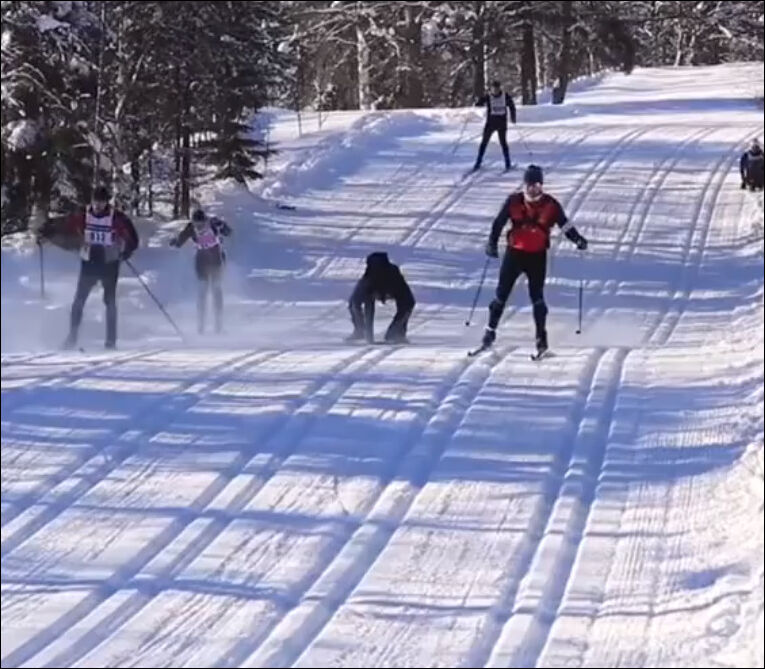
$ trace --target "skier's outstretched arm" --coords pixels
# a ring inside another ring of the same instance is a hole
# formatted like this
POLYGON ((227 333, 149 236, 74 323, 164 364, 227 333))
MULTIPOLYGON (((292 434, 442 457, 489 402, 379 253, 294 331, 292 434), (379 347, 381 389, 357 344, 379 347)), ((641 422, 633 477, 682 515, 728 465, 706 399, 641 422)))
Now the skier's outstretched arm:
POLYGON ((171 240, 170 245, 179 248, 185 244, 192 235, 192 224, 188 223, 180 233, 176 237, 171 240))
POLYGON ((218 218, 214 218, 212 223, 216 231, 216 233, 227 237, 232 234, 232 228, 223 220, 218 218))
POLYGON ((561 230, 569 240, 576 245, 579 250, 586 250, 588 246, 588 242, 578 231, 574 226, 572 222, 569 221, 560 205, 558 205, 559 212, 557 221, 556 221, 561 230))
POLYGON ((122 215, 122 221, 127 237, 124 241, 124 247, 122 253, 122 260, 128 260, 136 250, 139 244, 139 238, 135 227, 131 219, 123 213, 122 215))
POLYGON ((74 251, 79 249, 82 244, 82 234, 81 230, 84 225, 84 214, 80 213, 76 213, 64 218, 52 219, 48 223, 38 234, 38 241, 46 241, 66 251, 74 251))
POLYGON ((491 232, 486 247, 486 254, 490 257, 498 258, 498 242, 502 231, 509 219, 510 198, 513 196, 508 197, 497 214, 492 224, 491 232))
POLYGON ((516 124, 516 108, 513 100, 509 93, 506 93, 506 106, 509 108, 511 121, 514 124, 516 124))

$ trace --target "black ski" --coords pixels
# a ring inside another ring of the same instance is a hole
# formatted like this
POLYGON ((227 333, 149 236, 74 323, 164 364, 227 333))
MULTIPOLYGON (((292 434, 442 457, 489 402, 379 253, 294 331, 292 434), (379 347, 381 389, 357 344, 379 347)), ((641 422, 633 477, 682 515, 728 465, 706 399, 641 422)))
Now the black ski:
POLYGON ((531 360, 537 362, 549 357, 551 357, 554 355, 550 349, 545 349, 531 354, 530 357, 531 360))
POLYGON ((477 348, 469 351, 468 352, 468 357, 475 357, 479 355, 484 352, 488 351, 492 349, 492 345, 482 345, 477 348))

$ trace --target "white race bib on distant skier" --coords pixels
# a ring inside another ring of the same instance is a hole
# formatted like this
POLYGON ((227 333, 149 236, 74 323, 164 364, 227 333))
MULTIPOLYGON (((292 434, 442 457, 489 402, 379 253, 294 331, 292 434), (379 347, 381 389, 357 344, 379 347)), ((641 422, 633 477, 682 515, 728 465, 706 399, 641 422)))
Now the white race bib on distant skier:
POLYGON ((196 237, 196 244, 199 250, 203 250, 210 249, 218 246, 220 242, 218 237, 209 225, 200 232, 197 232, 196 237))
POLYGON ((492 115, 505 115, 506 101, 505 95, 504 93, 498 96, 490 96, 490 109, 492 115))

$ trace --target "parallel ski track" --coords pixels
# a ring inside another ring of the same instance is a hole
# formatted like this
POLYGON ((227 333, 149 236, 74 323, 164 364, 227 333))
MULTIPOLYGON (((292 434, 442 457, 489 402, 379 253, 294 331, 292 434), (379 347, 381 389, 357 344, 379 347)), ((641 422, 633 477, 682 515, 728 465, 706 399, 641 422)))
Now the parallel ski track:
POLYGON ((3 525, 0 550, 3 558, 46 525, 74 505, 96 485, 138 451, 143 441, 132 436, 139 431, 145 439, 164 426, 168 421, 182 414, 188 407, 210 395, 221 379, 226 379, 239 368, 260 363, 278 356, 278 352, 256 353, 248 352, 194 375, 184 383, 182 388, 158 403, 155 397, 150 396, 145 399, 136 414, 146 417, 133 423, 116 439, 109 436, 94 443, 88 459, 64 480, 44 493, 18 506, 17 517, 3 525), (204 388, 198 393, 188 392, 198 384, 204 384, 204 388))
MULTIPOLYGON (((645 189, 641 189, 638 195, 633 201, 629 210, 627 223, 622 229, 610 255, 611 260, 620 263, 627 263, 631 261, 643 235, 656 199, 668 177, 682 160, 689 145, 697 143, 714 132, 716 128, 702 128, 693 132, 678 144, 672 154, 664 157, 654 166, 645 189)), ((612 296, 616 294, 619 285, 617 279, 609 279, 602 287, 599 294, 603 296, 612 296)), ((601 306, 586 315, 586 323, 591 324, 605 313, 606 307, 601 306)), ((660 129, 665 129, 669 126, 661 126, 660 129)))
POLYGON ((579 426, 565 470, 556 472, 556 496, 546 523, 524 576, 511 586, 516 588, 498 610, 492 624, 505 623, 500 632, 491 630, 496 639, 487 655, 488 643, 475 658, 475 666, 503 667, 508 666, 535 666, 557 614, 566 587, 570 579, 596 494, 596 486, 602 468, 616 401, 628 350, 610 349, 599 353, 596 367, 579 421, 579 426))
POLYGON ((730 150, 722 153, 711 172, 704 188, 702 196, 698 198, 697 206, 694 212, 694 222, 703 217, 701 225, 695 225, 688 233, 684 243, 682 273, 679 286, 668 303, 670 307, 656 326, 649 341, 660 346, 666 345, 671 338, 682 316, 693 286, 693 280, 697 277, 713 218, 717 201, 727 178, 737 161, 736 150, 756 129, 752 127, 742 134, 740 139, 730 143, 730 150))
MULTIPOLYGON (((351 567, 355 576, 350 587, 343 577, 337 575, 321 576, 316 583, 328 583, 320 588, 320 592, 326 593, 340 590, 343 595, 341 599, 332 598, 330 605, 318 594, 312 598, 309 603, 300 605, 285 620, 282 632, 278 627, 271 637, 262 642, 262 650, 256 650, 254 655, 244 666, 287 666, 297 660, 300 655, 321 632, 377 559, 403 517, 416 499, 416 493, 401 514, 396 516, 396 525, 391 526, 383 543, 375 549, 374 558, 365 560, 363 569, 360 573, 357 565, 351 567), (296 643, 293 638, 302 639, 303 631, 309 631, 310 635, 304 642, 296 643), (302 633, 295 635, 294 628, 296 624, 302 633), (286 646, 287 650, 282 653, 281 646, 286 646)), ((644 126, 627 131, 605 154, 595 161, 584 177, 579 180, 568 201, 578 197, 574 212, 578 210, 595 187, 609 166, 614 162, 629 143, 648 131, 644 126)), ((361 538, 370 534, 366 541, 379 540, 371 529, 359 535, 359 544, 353 548, 357 554, 366 554, 361 538)), ((331 565, 324 574, 334 574, 331 565)), ((578 141, 583 141, 589 135, 585 135, 578 141)), ((471 400, 480 392, 480 387, 471 400)), ((431 468, 438 463, 435 459, 431 468)), ((592 373, 596 369, 592 363, 592 373)), ((580 394, 588 392, 583 389, 580 394)))
MULTIPOLYGON (((67 480, 88 460, 104 446, 100 442, 84 452, 80 458, 50 476, 33 490, 13 500, 11 507, 3 511, 1 525, 3 527, 56 486, 67 480)), ((51 397, 50 393, 46 395, 46 389, 55 389, 77 380, 101 373, 124 363, 134 362, 142 358, 158 354, 159 350, 136 352, 92 364, 76 371, 54 378, 51 382, 32 386, 38 393, 34 395, 36 403, 44 405, 47 397, 51 397)), ((32 388, 26 387, 11 392, 18 397, 15 402, 9 399, 3 398, 3 414, 6 420, 27 403, 32 388)), ((135 416, 144 405, 154 400, 149 398, 136 409, 135 416)))
MULTIPOLYGON (((596 349, 580 379, 575 411, 578 434, 570 449, 559 450, 548 486, 552 493, 527 533, 527 545, 518 575, 510 580, 493 609, 484 632, 471 650, 469 666, 536 665, 572 574, 595 495, 612 423, 615 404, 628 351, 624 349, 596 349)), ((323 568, 296 598, 296 604, 263 635, 239 644, 230 657, 233 666, 290 666, 310 646, 374 564, 417 497, 420 488, 429 478, 457 428, 464 422, 468 408, 491 377, 492 370, 508 352, 487 364, 481 358, 459 362, 420 415, 403 445, 400 464, 386 475, 378 497, 371 500, 367 516, 349 527, 348 534, 328 551, 323 568), (392 492, 391 480, 403 478, 409 475, 408 490, 392 492)), ((144 581, 135 582, 136 575, 190 528, 188 522, 171 530, 120 571, 116 579, 2 661, 4 666, 39 660, 50 664, 71 664, 84 657, 150 602, 158 588, 144 581), (116 590, 137 587, 128 605, 99 620, 98 610, 116 590), (56 638, 77 623, 81 623, 72 639, 56 638)), ((734 159, 723 154, 711 172, 698 199, 695 221, 703 217, 702 225, 690 228, 683 247, 684 271, 671 303, 678 304, 660 315, 649 331, 648 342, 663 345, 669 341, 682 315, 681 297, 688 297, 701 262, 716 204, 734 159)), ((317 413, 299 415, 299 406, 272 438, 298 433, 289 452, 282 452, 260 467, 260 475, 225 507, 228 513, 242 508, 280 468, 319 416, 327 413, 352 382, 338 382, 332 375, 370 370, 396 349, 370 352, 362 348, 307 396, 328 390, 317 413)), ((52 478, 45 490, 37 491, 9 517, 3 514, 3 526, 75 474, 80 482, 63 494, 67 505, 50 508, 4 532, 1 554, 5 556, 82 498, 104 475, 126 460, 135 447, 126 448, 107 468, 92 461, 103 451, 101 446, 87 463, 52 478)), ((660 188, 690 142, 698 142, 714 130, 703 128, 689 136, 671 156, 663 159, 651 174, 649 195, 640 194, 631 206, 627 225, 614 245, 613 258, 621 258, 629 235, 628 256, 633 254, 660 188)), ((625 147, 652 128, 641 127, 628 132, 581 177, 568 199, 572 218, 625 147)), ((190 543, 191 548, 179 560, 167 564, 160 577, 172 580, 224 530, 228 521, 218 519, 190 543)), ((404 243, 418 244, 437 224, 439 219, 462 198, 476 182, 468 182, 457 195, 443 198, 437 212, 421 218, 404 243)), ((240 367, 261 363, 280 353, 246 354, 215 367, 205 393, 213 392, 216 383, 240 367)), ((249 464, 242 457, 232 466, 229 475, 201 493, 191 511, 201 514, 249 464)), ((142 351, 99 362, 53 382, 56 386, 159 351, 142 351)), ((53 354, 43 353, 2 364, 21 364, 53 354)), ((394 188, 389 189, 380 202, 393 197, 394 188)), ((196 377, 187 383, 187 389, 203 380, 196 377)))
MULTIPOLYGON (((150 602, 157 591, 153 584, 135 580, 141 570, 155 560, 162 562, 162 554, 166 551, 172 554, 171 546, 175 540, 188 541, 182 534, 194 519, 202 515, 220 495, 224 495, 228 484, 250 468, 257 471, 250 484, 237 493, 219 515, 224 520, 218 520, 206 531, 195 537, 179 559, 160 566, 161 579, 172 579, 224 530, 233 512, 242 508, 273 475, 320 415, 324 415, 355 379, 355 375, 363 373, 393 353, 395 349, 370 350, 363 348, 337 364, 308 391, 292 413, 281 419, 281 425, 273 426, 265 446, 286 433, 297 438, 284 441, 288 446, 262 463, 263 456, 247 457, 244 453, 205 490, 201 491, 189 511, 188 517, 176 521, 107 582, 97 584, 94 592, 79 605, 65 614, 51 627, 42 631, 3 660, 3 664, 14 665, 22 664, 34 658, 34 665, 51 664, 57 666, 73 664, 150 602), (114 612, 106 616, 101 615, 98 607, 110 608, 109 599, 121 590, 135 588, 136 592, 114 612), (318 406, 314 412, 300 412, 314 400, 318 406), (54 642, 56 647, 42 657, 35 657, 54 642), (76 625, 72 640, 64 632, 76 625)), ((206 391, 212 393, 216 385, 212 381, 206 391)), ((282 353, 274 352, 267 355, 270 360, 282 353)), ((191 402, 198 402, 201 398, 195 395, 191 402)))
MULTIPOLYGON (((476 186, 486 182, 482 179, 476 180, 474 176, 481 176, 480 171, 456 183, 453 187, 431 206, 431 211, 423 215, 415 222, 414 227, 401 241, 401 245, 416 247, 428 233, 434 230, 445 215, 462 201, 465 196, 476 186)), ((567 142, 560 147, 559 157, 547 170, 548 174, 552 172, 565 161, 568 151, 582 143, 596 131, 592 129, 574 137, 572 141, 567 142)), ((511 187, 508 183, 507 195, 518 185, 514 183, 511 187)), ((486 234, 488 235, 490 219, 487 218, 486 234)), ((500 206, 503 202, 497 201, 496 208, 500 206)), ((492 165, 497 162, 493 160, 492 165)), ((493 212, 488 216, 493 216, 493 212)))
POLYGON ((504 347, 485 358, 465 359, 444 383, 435 403, 430 403, 437 408, 428 422, 409 438, 396 467, 386 478, 386 487, 374 501, 373 507, 344 546, 326 566, 314 583, 305 592, 298 603, 272 630, 268 637, 248 643, 248 655, 237 655, 243 666, 291 666, 321 632, 380 556, 431 475, 460 425, 464 423, 469 408, 491 377, 492 370, 516 348, 504 347))

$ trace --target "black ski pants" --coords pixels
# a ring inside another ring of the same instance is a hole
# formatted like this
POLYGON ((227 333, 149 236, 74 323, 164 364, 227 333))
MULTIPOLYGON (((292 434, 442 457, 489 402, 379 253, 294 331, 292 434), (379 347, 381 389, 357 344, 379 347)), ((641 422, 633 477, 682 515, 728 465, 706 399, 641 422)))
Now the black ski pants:
POLYGON ((548 310, 544 300, 544 286, 546 275, 547 252, 531 253, 510 248, 505 254, 501 266, 495 297, 489 305, 489 328, 496 330, 508 299, 517 280, 521 274, 525 274, 528 281, 529 296, 532 304, 537 339, 546 338, 546 319, 548 310))

